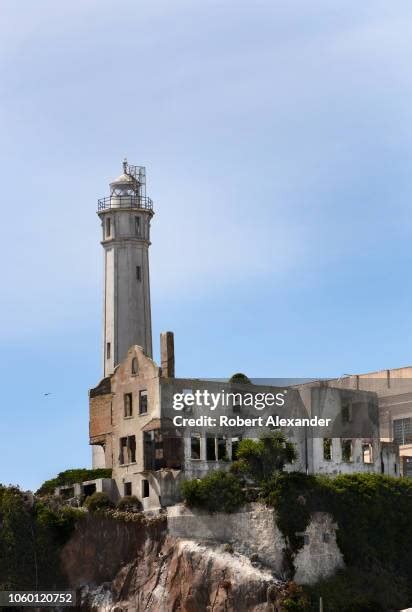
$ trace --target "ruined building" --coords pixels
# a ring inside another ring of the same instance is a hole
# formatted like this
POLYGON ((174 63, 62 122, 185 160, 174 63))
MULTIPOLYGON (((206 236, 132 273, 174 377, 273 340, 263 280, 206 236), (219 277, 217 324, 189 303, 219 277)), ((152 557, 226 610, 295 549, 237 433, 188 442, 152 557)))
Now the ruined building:
MULTIPOLYGON (((161 333, 161 364, 157 365, 152 359, 152 345, 149 266, 150 226, 154 212, 152 200, 146 196, 145 168, 130 165, 125 160, 122 174, 110 184, 110 195, 98 201, 98 215, 101 222, 104 257, 103 378, 89 393, 90 419, 90 443, 93 449, 93 467, 112 467, 112 478, 83 485, 83 493, 104 489, 115 499, 125 495, 137 495, 145 508, 170 505, 179 499, 179 483, 183 477, 198 477, 216 468, 227 469, 235 455, 237 445, 242 437, 256 437, 255 429, 247 426, 216 428, 191 426, 179 431, 170 426, 173 417, 172 394, 177 389, 183 396, 203 387, 234 390, 230 383, 180 379, 175 378, 174 338, 171 332, 161 333)), ((309 436, 305 428, 298 431, 285 431, 297 446, 298 458, 290 469, 316 473, 382 472, 394 475, 399 475, 399 457, 396 443, 380 441, 379 436, 362 429, 349 431, 344 439, 332 428, 328 438, 309 436)), ((282 389, 267 387, 275 393, 281 391, 288 394, 289 415, 312 414, 327 409, 341 428, 346 418, 354 423, 363 406, 378 428, 379 418, 376 393, 330 385, 312 383, 301 387, 282 389)), ((235 402, 226 409, 232 417, 242 415, 243 409, 235 402)), ((187 417, 199 415, 188 406, 182 413, 187 417)))

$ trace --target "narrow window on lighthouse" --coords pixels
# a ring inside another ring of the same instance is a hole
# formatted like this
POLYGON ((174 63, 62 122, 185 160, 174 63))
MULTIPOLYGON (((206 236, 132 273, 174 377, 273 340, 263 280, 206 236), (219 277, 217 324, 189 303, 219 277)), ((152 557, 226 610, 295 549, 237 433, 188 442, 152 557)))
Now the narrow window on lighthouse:
POLYGON ((111 358, 111 343, 109 342, 107 342, 106 347, 106 358, 109 359, 111 358))
POLYGON ((136 236, 140 236, 140 217, 136 216, 135 219, 135 232, 136 236))
POLYGON ((108 218, 106 218, 106 237, 110 237, 111 235, 111 221, 110 217, 108 218))
POLYGON ((141 268, 140 266, 136 266, 136 277, 137 281, 141 282, 141 268))

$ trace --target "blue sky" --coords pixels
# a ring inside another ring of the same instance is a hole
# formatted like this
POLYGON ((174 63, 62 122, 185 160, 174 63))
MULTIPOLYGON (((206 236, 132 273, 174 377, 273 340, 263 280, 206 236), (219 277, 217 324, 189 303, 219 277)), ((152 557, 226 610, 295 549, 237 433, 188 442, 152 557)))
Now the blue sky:
POLYGON ((412 41, 410 34, 412 7, 409 1, 349 0, 232 1, 94 0, 61 1, 2 0, 0 8, 0 153, 2 228, 1 368, 3 373, 0 463, 0 482, 34 487, 65 468, 89 465, 87 391, 101 376, 100 344, 102 259, 99 222, 95 213, 97 198, 108 194, 108 182, 120 173, 122 157, 147 167, 149 195, 154 199, 156 214, 152 226, 151 271, 155 357, 160 330, 175 331, 178 376, 223 377, 240 370, 254 377, 324 377, 406 365, 412 362, 411 270, 412 134, 412 41))

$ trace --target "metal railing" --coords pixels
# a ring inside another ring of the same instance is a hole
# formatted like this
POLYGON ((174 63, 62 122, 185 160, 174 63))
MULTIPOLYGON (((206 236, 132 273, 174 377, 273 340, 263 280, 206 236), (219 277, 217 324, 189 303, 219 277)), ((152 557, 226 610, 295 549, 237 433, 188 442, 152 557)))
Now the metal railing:
POLYGON ((146 196, 122 196, 112 195, 98 200, 98 211, 114 208, 135 208, 149 210, 153 210, 153 203, 152 199, 146 196))

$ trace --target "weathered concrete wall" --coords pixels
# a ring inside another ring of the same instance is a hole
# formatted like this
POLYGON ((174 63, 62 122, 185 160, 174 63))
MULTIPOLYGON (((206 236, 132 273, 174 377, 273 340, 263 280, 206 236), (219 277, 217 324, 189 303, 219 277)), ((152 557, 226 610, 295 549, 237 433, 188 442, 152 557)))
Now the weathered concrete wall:
POLYGON ((305 544, 298 552, 294 560, 294 565, 296 570, 294 580, 299 584, 312 584, 331 575, 338 569, 344 566, 343 556, 336 542, 336 525, 329 514, 318 512, 313 515, 312 519, 305 532, 305 544))
POLYGON ((283 554, 282 550, 285 545, 284 540, 274 521, 274 511, 259 504, 252 504, 241 511, 232 514, 218 513, 211 514, 190 509, 181 504, 168 508, 168 529, 171 536, 193 539, 200 541, 211 541, 232 544, 235 550, 247 556, 258 554, 260 558, 278 574, 282 573, 283 554))
MULTIPOLYGON (((284 538, 276 524, 274 510, 259 504, 250 504, 240 511, 232 514, 216 513, 212 514, 188 508, 183 505, 178 505, 168 508, 168 531, 171 536, 199 541, 230 543, 235 551, 247 556, 257 554, 260 562, 269 567, 280 577, 284 577, 284 551, 287 545, 284 538)), ((294 562, 296 573, 294 578, 297 583, 310 584, 333 574, 338 568, 343 567, 343 557, 336 543, 336 526, 329 515, 325 513, 315 513, 305 533, 305 543, 296 556, 294 562)))

